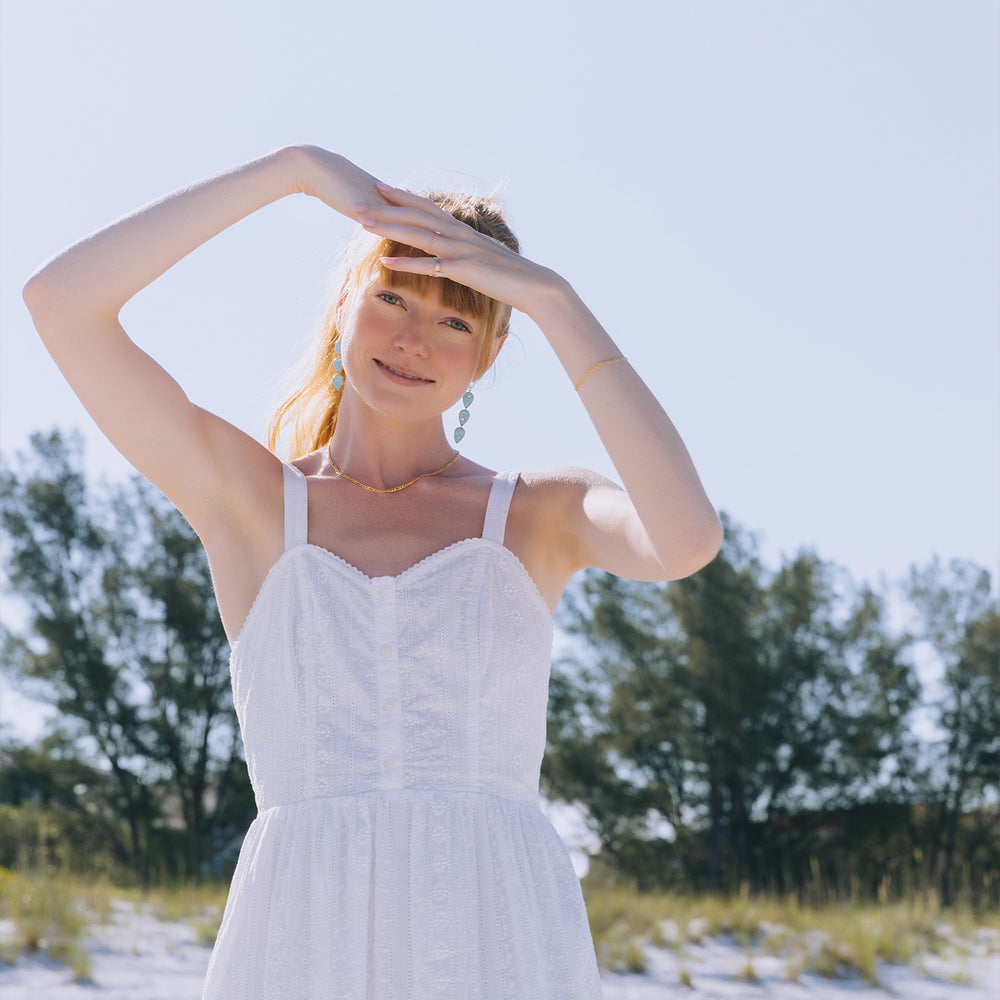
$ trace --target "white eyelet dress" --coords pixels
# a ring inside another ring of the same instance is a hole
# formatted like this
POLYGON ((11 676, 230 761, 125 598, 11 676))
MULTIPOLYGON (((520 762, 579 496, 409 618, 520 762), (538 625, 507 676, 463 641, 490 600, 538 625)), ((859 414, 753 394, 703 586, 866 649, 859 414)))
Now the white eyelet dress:
POLYGON ((593 1000, 602 994, 582 894, 566 848, 539 808, 538 777, 544 747, 552 633, 550 612, 523 565, 503 543, 507 514, 518 474, 500 473, 492 484, 482 537, 459 541, 395 576, 370 578, 334 554, 307 542, 307 481, 296 468, 285 466, 285 550, 265 580, 232 651, 231 670, 234 695, 259 812, 245 838, 204 988, 204 1000, 593 1000))

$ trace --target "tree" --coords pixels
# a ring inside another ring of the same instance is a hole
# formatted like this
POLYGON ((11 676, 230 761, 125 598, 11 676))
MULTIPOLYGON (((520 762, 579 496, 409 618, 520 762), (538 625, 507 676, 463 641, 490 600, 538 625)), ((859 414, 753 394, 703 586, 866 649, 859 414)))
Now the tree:
POLYGON ((28 693, 56 706, 70 735, 108 768, 114 780, 117 813, 128 823, 132 864, 147 874, 152 837, 179 822, 183 829, 183 868, 198 875, 224 844, 238 835, 252 816, 252 802, 229 688, 227 643, 216 609, 207 560, 193 531, 159 493, 137 476, 127 484, 94 492, 85 482, 80 441, 55 433, 31 436, 32 452, 20 458, 18 469, 0 469, 0 522, 8 540, 5 568, 9 586, 27 612, 27 626, 19 631, 3 628, 2 665, 28 693))
POLYGON ((720 556, 695 576, 669 585, 634 584, 599 573, 586 574, 572 592, 560 624, 581 643, 555 665, 550 699, 549 752, 543 776, 550 797, 583 803, 608 856, 640 878, 654 855, 662 871, 683 871, 714 889, 747 881, 762 885, 773 872, 773 856, 761 832, 779 816, 801 808, 831 808, 880 794, 912 756, 904 724, 920 693, 900 640, 888 636, 883 602, 868 589, 855 593, 840 573, 810 552, 802 552, 771 574, 761 565, 753 538, 726 519, 726 539, 720 556))
MULTIPOLYGON (((934 865, 943 902, 952 903, 955 893, 955 872, 960 820, 971 809, 992 800, 994 807, 1000 787, 1000 609, 992 592, 989 572, 971 563, 955 560, 945 567, 936 559, 924 569, 911 568, 907 590, 919 616, 918 635, 929 644, 944 668, 941 694, 935 703, 937 725, 943 736, 934 744, 932 787, 937 790, 938 822, 934 840, 934 865)), ((993 842, 998 836, 994 819, 993 842)))

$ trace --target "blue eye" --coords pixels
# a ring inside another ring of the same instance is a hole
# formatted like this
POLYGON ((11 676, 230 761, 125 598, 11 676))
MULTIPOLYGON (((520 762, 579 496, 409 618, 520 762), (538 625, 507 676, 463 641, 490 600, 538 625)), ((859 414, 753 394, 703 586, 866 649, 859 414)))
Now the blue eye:
POLYGON ((377 293, 377 297, 382 299, 391 305, 402 305, 402 301, 400 297, 390 292, 382 291, 377 293))
POLYGON ((451 319, 446 322, 451 328, 459 331, 471 333, 472 331, 470 327, 463 321, 456 319, 451 319))

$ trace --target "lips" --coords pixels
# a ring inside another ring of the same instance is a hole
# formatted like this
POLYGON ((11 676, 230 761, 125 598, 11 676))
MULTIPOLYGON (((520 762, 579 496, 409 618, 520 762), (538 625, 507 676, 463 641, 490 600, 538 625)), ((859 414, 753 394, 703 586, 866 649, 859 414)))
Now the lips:
POLYGON ((375 363, 382 371, 390 375, 414 384, 433 384, 433 380, 424 378, 411 372, 409 372, 383 362, 376 358, 375 363))

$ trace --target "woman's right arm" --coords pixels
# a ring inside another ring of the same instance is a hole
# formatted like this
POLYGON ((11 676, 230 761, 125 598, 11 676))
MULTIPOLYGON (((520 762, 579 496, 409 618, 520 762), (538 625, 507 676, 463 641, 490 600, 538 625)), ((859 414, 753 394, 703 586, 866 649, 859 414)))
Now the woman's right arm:
POLYGON ((54 360, 97 424, 120 452, 179 507, 199 533, 240 514, 232 507, 248 495, 246 488, 272 472, 277 460, 260 444, 220 418, 193 404, 174 379, 129 339, 118 319, 119 312, 130 298, 202 243, 256 210, 290 193, 311 193, 351 218, 354 205, 380 198, 375 179, 341 157, 309 145, 288 147, 177 191, 134 212, 63 251, 39 269, 26 283, 23 295, 37 329, 54 360))

